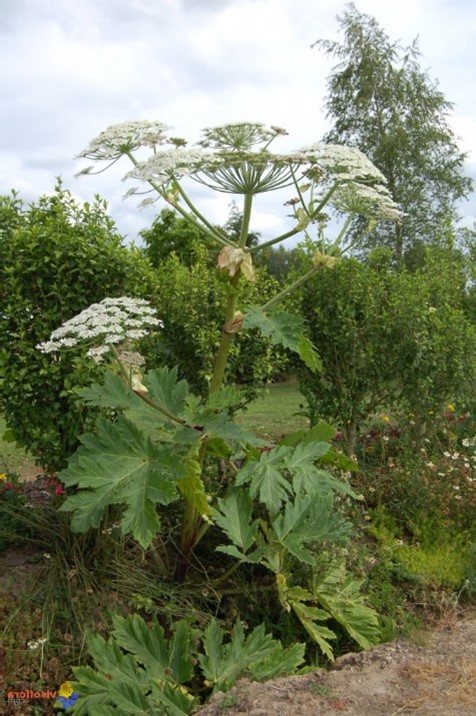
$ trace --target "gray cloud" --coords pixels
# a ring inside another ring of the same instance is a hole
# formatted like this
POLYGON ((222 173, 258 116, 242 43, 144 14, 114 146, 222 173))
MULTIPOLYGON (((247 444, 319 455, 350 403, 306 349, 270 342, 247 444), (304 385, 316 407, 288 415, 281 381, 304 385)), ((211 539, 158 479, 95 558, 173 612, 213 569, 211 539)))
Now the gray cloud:
MULTIPOLYGON (((61 174, 65 184, 80 198, 89 201, 96 192, 106 197, 121 232, 130 235, 149 223, 159 207, 140 214, 133 200, 122 202, 121 170, 77 181, 73 177, 80 164, 72 159, 92 137, 115 122, 139 118, 158 118, 175 127, 175 132, 196 141, 201 127, 239 120, 253 120, 282 125, 290 130, 287 149, 321 139, 326 126, 322 110, 326 79, 332 65, 317 50, 310 50, 310 44, 319 37, 336 37, 336 15, 345 7, 345 0, 323 0, 317 4, 302 0, 83 0, 79 3, 60 0, 2 0, 0 63, 5 69, 0 76, 0 113, 3 121, 0 136, 0 194, 16 186, 28 201, 53 188, 56 175, 61 174)), ((476 158, 476 101, 469 90, 474 84, 475 51, 474 46, 475 13, 472 4, 461 0, 401 0, 399 7, 376 0, 360 0, 359 9, 374 15, 393 38, 402 37, 405 44, 418 34, 431 76, 441 79, 441 90, 455 103, 455 131, 462 136, 462 145, 476 158)), ((260 229, 265 233, 266 217, 286 215, 279 200, 267 197, 263 204, 260 229)), ((226 199, 205 204, 218 218, 226 214, 226 199)), ((472 203, 462 209, 472 215, 472 203)), ((197 198, 206 201, 203 193, 196 191, 197 198)))

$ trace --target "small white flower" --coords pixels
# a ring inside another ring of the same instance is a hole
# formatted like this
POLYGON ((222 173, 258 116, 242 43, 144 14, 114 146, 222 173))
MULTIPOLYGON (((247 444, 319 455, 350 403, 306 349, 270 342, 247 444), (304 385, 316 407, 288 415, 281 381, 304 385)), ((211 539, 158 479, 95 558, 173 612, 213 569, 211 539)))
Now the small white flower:
POLYGON ((38 648, 40 646, 46 643, 47 639, 45 638, 40 638, 40 639, 27 642, 27 646, 30 650, 34 650, 38 648))

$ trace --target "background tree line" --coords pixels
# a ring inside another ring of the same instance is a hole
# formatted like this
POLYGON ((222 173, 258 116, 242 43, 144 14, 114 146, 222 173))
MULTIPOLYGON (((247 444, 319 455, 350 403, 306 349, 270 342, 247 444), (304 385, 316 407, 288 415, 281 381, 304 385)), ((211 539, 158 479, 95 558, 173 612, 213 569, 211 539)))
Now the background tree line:
MULTIPOLYGON (((395 403, 408 408, 412 402, 423 426, 425 415, 456 394, 469 397, 474 385, 475 346, 474 231, 458 229, 458 202, 469 195, 472 185, 463 172, 465 158, 447 121, 452 106, 419 64, 420 54, 416 42, 406 49, 391 40, 372 18, 358 12, 352 3, 339 20, 343 35, 342 42, 318 41, 317 46, 339 61, 329 77, 326 107, 334 125, 323 140, 360 147, 384 173, 393 196, 405 211, 404 221, 371 231, 356 219, 354 236, 363 235, 350 258, 342 258, 334 270, 324 270, 293 299, 305 317, 309 333, 322 357, 323 371, 315 377, 255 332, 240 335, 233 349, 228 380, 245 388, 245 399, 253 397, 260 386, 287 373, 299 373, 311 416, 331 419, 344 429, 350 452, 360 423, 380 406, 395 403)), ((142 247, 124 246, 103 200, 79 206, 59 182, 54 193, 27 207, 15 193, 0 200, 0 406, 14 438, 31 450, 46 470, 60 467, 74 448, 88 415, 70 410, 76 391, 100 367, 92 365, 76 350, 58 359, 39 354, 35 347, 63 321, 108 295, 152 296, 165 329, 144 342, 142 349, 151 365, 176 365, 195 390, 204 391, 212 369, 212 357, 219 341, 222 317, 218 311, 226 287, 218 269, 209 280, 208 267, 216 265, 216 251, 199 231, 170 209, 163 209, 150 227, 141 232, 142 247)), ((247 284, 248 302, 271 295, 277 283, 284 285, 310 263, 310 250, 322 245, 309 226, 303 246, 270 248, 259 258, 256 282, 247 284)), ((239 236, 242 215, 234 204, 222 230, 230 237, 239 236)), ((260 241, 258 233, 249 236, 249 245, 260 241)))

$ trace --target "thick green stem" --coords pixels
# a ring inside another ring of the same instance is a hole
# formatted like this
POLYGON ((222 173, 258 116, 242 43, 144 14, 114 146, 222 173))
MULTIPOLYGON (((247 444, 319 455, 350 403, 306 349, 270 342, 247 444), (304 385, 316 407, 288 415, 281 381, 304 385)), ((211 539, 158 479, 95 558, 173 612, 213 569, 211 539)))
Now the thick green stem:
POLYGON ((336 240, 333 245, 335 247, 339 247, 341 242, 345 236, 355 216, 355 213, 351 213, 347 218, 336 240))
MULTIPOLYGON (((200 513, 191 501, 185 499, 185 506, 182 525, 180 549, 175 568, 175 579, 179 582, 183 582, 186 576, 194 549, 206 532, 209 525, 205 523, 200 513)), ((207 439, 205 435, 201 441, 198 453, 198 461, 203 472, 203 467, 206 455, 207 439)))
MULTIPOLYGON (((209 388, 209 394, 216 392, 221 387, 225 375, 227 362, 230 349, 235 334, 230 332, 223 328, 221 339, 215 362, 214 369, 209 388)), ((224 326, 226 326, 232 321, 236 311, 238 292, 238 287, 240 274, 238 271, 230 280, 231 290, 227 301, 224 326)), ((253 196, 250 194, 245 196, 242 227, 240 238, 238 244, 238 248, 245 248, 249 230, 253 196)))

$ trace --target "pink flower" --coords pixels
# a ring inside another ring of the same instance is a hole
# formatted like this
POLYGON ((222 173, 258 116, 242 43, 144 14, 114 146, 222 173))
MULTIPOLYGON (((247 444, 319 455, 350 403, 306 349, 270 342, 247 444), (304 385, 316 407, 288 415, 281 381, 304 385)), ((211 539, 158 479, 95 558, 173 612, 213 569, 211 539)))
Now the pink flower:
POLYGON ((64 494, 65 494, 66 491, 65 490, 61 484, 62 483, 58 483, 56 486, 55 491, 55 495, 58 496, 64 494))

